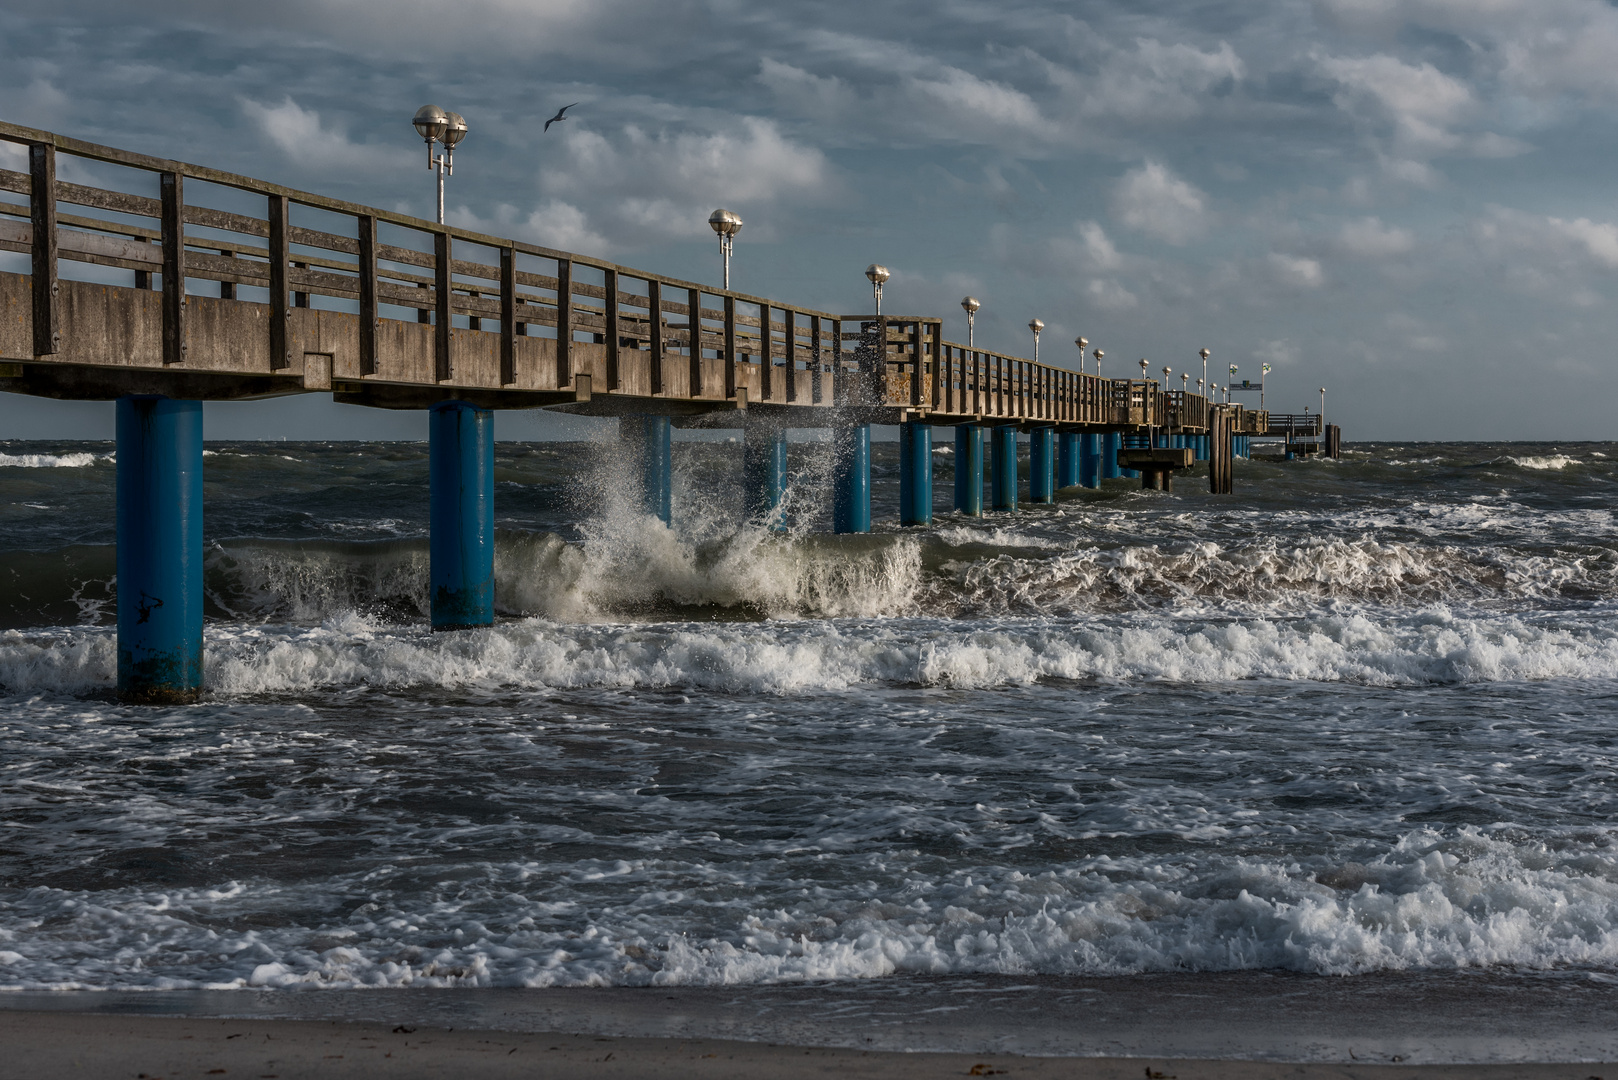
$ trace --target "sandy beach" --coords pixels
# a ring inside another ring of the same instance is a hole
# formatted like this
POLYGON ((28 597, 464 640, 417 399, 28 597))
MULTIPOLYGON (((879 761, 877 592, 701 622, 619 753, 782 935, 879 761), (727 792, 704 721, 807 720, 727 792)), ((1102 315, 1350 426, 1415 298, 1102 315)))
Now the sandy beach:
POLYGON ((1076 1080, 1276 1078, 1533 1078, 1581 1080, 1607 1075, 1609 1066, 1586 1064, 1419 1065, 1343 1063, 1292 1063, 1162 1058, 1067 1058, 868 1051, 799 1047, 709 1039, 614 1038, 554 1033, 515 1033, 324 1021, 242 1020, 0 1011, 0 1079, 13 1080, 56 1078, 155 1080, 218 1076, 281 1080, 320 1077, 633 1077, 690 1078, 773 1077, 787 1079, 828 1076, 909 1078, 963 1076, 1070 1078, 1076 1080))

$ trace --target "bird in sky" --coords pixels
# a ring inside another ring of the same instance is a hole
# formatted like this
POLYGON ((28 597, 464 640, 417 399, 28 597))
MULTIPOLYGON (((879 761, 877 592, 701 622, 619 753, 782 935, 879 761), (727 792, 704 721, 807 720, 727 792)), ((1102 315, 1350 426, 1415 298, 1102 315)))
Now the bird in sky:
POLYGON ((548 129, 553 123, 561 121, 565 119, 564 112, 580 103, 574 103, 560 109, 555 116, 547 120, 544 126, 544 130, 548 131, 548 129))

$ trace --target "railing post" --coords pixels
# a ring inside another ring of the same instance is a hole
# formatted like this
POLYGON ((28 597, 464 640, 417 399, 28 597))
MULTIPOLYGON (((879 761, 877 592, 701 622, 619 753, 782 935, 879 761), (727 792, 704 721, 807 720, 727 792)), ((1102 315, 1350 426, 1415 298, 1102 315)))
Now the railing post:
POLYGON ((162 271, 163 275, 162 318, 163 364, 168 365, 184 362, 186 350, 185 315, 185 267, 183 225, 183 178, 179 173, 165 172, 160 175, 161 211, 162 271))
POLYGON ((727 294, 723 298, 723 342, 724 352, 723 363, 725 396, 727 400, 736 399, 736 321, 734 296, 727 294))
POLYGON ((811 404, 821 404, 823 399, 823 388, 822 383, 825 365, 823 357, 821 316, 812 314, 810 321, 811 346, 809 367, 812 374, 811 383, 811 404))
POLYGON ((781 371, 785 372, 786 386, 786 402, 791 403, 798 401, 798 313, 790 308, 782 308, 781 313, 781 330, 785 330, 785 334, 781 335, 781 350, 785 355, 785 361, 781 365, 781 371))
POLYGON ((434 234, 435 248, 435 324, 434 347, 435 381, 444 382, 452 377, 451 347, 452 343, 452 242, 450 234, 441 229, 434 234))
POLYGON ((372 215, 359 215, 358 222, 359 332, 359 372, 362 377, 376 374, 378 318, 377 219, 372 215))
POLYGON ((501 297, 500 334, 500 368, 499 381, 502 386, 515 384, 516 341, 518 326, 516 315, 515 249, 508 246, 500 249, 500 283, 501 297))
POLYGON ((620 371, 620 339, 618 292, 618 272, 609 268, 604 271, 604 305, 606 386, 610 389, 616 390, 621 388, 620 371))
POLYGON ((32 236, 32 301, 33 353, 36 357, 60 352, 61 332, 58 269, 58 249, 55 150, 52 144, 34 143, 29 146, 30 176, 30 213, 32 236))
POLYGON ((665 388, 663 384, 664 324, 660 282, 654 279, 647 279, 648 297, 650 350, 649 365, 650 383, 649 392, 655 395, 664 393, 665 388))
POLYGON ((286 196, 273 195, 268 197, 268 263, 270 287, 270 365, 272 370, 283 370, 290 366, 290 337, 289 332, 290 312, 288 299, 289 287, 288 275, 289 243, 288 227, 289 205, 286 196))
POLYGON ((558 259, 557 266, 556 369, 556 388, 564 390, 572 386, 573 378, 571 360, 572 332, 572 260, 558 259))
POLYGON ((770 304, 764 303, 759 306, 760 342, 760 399, 768 402, 773 396, 773 335, 770 304))
POLYGON ((702 295, 700 290, 688 290, 688 315, 687 319, 688 331, 688 396, 695 398, 701 396, 704 392, 702 361, 703 346, 702 339, 702 295))

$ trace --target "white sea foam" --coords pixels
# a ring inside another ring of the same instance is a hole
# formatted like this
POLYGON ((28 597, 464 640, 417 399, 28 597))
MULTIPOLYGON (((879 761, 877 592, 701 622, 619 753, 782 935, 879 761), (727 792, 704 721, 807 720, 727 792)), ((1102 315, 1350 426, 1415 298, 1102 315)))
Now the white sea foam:
MULTIPOLYGON (((1418 829, 1367 861, 1084 856, 1070 865, 1021 870, 978 865, 932 876, 916 869, 875 896, 868 881, 779 892, 717 906, 711 892, 753 897, 762 883, 736 879, 722 866, 678 867, 657 859, 604 862, 481 864, 464 886, 447 881, 407 906, 387 892, 352 913, 311 926, 274 919, 254 928, 238 925, 237 911, 320 909, 325 898, 282 885, 237 880, 202 889, 70 891, 42 887, 9 896, 7 923, 31 930, 0 932, 0 988, 53 988, 718 985, 877 977, 899 973, 1106 974, 1270 968, 1329 974, 1499 966, 1530 968, 1618 964, 1618 868, 1605 850, 1505 840, 1470 828, 1447 834, 1418 829), (618 886, 609 902, 597 890, 608 881, 618 886), (586 915, 573 898, 593 894, 586 915)), ((357 880, 338 887, 364 894, 374 888, 357 880)))
MULTIPOLYGON (((676 687, 787 694, 893 683, 962 688, 1013 686, 1049 679, 1151 680, 1190 683, 1225 683, 1254 678, 1379 686, 1412 686, 1533 680, 1618 678, 1618 632, 1605 617, 1563 626, 1511 617, 1463 617, 1437 607, 1403 618, 1375 620, 1360 612, 1291 620, 1207 620, 1138 616, 1116 619, 1032 620, 970 630, 927 619, 844 625, 838 623, 614 626, 560 625, 535 619, 446 635, 419 629, 383 628, 353 616, 318 627, 210 627, 206 644, 206 678, 210 692, 228 698, 359 686, 497 689, 676 687)), ((111 630, 85 629, 0 635, 0 684, 10 693, 79 693, 110 688, 115 672, 111 630)))
POLYGON ((0 453, 0 468, 77 468, 93 466, 99 461, 110 461, 114 456, 110 454, 99 455, 87 452, 73 452, 65 454, 41 454, 37 453, 17 454, 0 453))
POLYGON ((1578 459, 1565 455, 1557 454, 1541 456, 1509 456, 1505 459, 1521 468, 1533 470, 1560 470, 1579 463, 1578 459))

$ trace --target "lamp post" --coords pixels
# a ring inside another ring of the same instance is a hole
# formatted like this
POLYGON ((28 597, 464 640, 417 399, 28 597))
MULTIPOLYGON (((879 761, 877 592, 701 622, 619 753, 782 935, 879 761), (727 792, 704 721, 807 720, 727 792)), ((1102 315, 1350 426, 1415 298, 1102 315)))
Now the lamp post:
POLYGON ((961 306, 967 315, 969 326, 969 349, 975 349, 975 314, 980 308, 980 303, 975 297, 967 296, 961 300, 961 306))
POLYGON ((1039 347, 1040 335, 1044 327, 1044 323, 1038 318, 1030 319, 1028 326, 1034 337, 1034 361, 1037 365, 1039 361, 1039 347))
POLYGON ((415 112, 412 123, 427 144, 429 169, 437 168, 437 223, 444 224, 445 214, 444 178, 446 174, 453 175, 453 153, 455 147, 467 134, 467 124, 460 114, 442 109, 435 105, 425 105, 415 112), (443 142, 444 152, 434 154, 433 145, 439 142, 443 142))
POLYGON ((1092 355, 1096 362, 1098 379, 1102 375, 1101 363, 1106 353, 1098 347, 1093 351, 1092 355))
POLYGON ((1172 370, 1170 366, 1166 365, 1162 368, 1162 372, 1164 379, 1164 388, 1165 392, 1171 391, 1171 386, 1170 379, 1172 374, 1172 370))
POLYGON ((889 279, 891 275, 888 269, 882 265, 873 263, 865 270, 865 275, 872 284, 875 303, 875 314, 880 315, 884 283, 889 279))
POLYGON ((708 219, 708 223, 720 240, 723 265, 723 288, 728 290, 730 286, 730 277, 729 270, 734 238, 743 224, 743 220, 734 212, 721 208, 712 212, 708 219))
POLYGON ((1139 362, 1143 382, 1146 378, 1149 364, 1149 362, 1146 358, 1142 358, 1139 362))
POLYGON ((1089 343, 1087 339, 1082 336, 1075 339, 1075 344, 1078 349, 1080 361, 1080 374, 1084 374, 1085 354, 1085 350, 1089 343))
POLYGON ((1320 420, 1322 431, 1322 438, 1324 438, 1326 433, 1326 388, 1321 387, 1319 391, 1321 396, 1320 399, 1320 420))
POLYGON ((1205 347, 1199 351, 1199 355, 1202 361, 1202 379, 1199 383, 1199 388, 1207 381, 1207 363, 1211 352, 1205 347))

